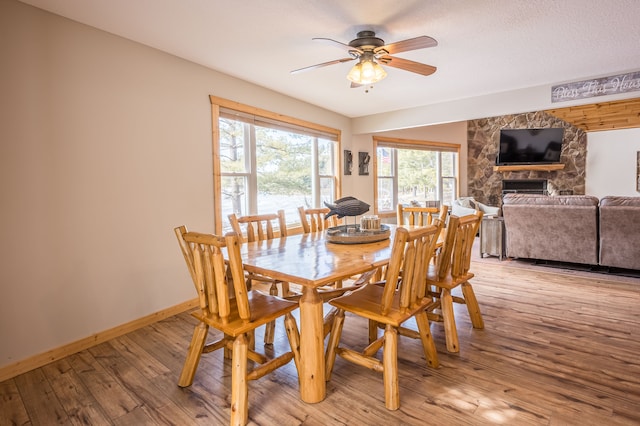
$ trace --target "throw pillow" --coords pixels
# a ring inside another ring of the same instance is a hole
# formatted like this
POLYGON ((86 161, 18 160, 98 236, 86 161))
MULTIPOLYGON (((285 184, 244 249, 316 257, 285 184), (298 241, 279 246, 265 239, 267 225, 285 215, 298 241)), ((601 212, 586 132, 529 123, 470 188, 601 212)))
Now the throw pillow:
POLYGON ((460 198, 458 201, 459 204, 463 207, 475 209, 477 209, 477 206, 475 200, 472 198, 467 197, 465 198, 460 198))

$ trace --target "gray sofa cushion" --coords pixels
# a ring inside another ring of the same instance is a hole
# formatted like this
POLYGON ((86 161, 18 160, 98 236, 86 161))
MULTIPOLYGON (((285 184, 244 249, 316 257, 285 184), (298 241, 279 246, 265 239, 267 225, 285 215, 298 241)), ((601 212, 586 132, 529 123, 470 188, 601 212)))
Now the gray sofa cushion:
POLYGON ((530 194, 508 194, 504 196, 502 208, 506 232, 506 256, 596 265, 598 261, 598 197, 583 195, 553 196, 530 194))
POLYGON ((607 196, 600 201, 600 264, 606 266, 630 269, 640 269, 640 197, 607 196))

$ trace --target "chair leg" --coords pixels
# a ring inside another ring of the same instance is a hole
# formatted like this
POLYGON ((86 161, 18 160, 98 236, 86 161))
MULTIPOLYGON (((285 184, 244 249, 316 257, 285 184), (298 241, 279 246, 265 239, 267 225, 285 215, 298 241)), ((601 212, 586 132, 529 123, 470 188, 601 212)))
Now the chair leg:
MULTIPOLYGON (((232 350, 225 346, 223 350, 223 355, 224 359, 232 359, 232 350)), ((231 340, 231 336, 227 335, 229 334, 224 334, 225 339, 227 339, 231 340)))
POLYGON ((456 353, 459 352, 459 344, 457 331, 455 321, 452 296, 450 290, 443 288, 441 294, 441 305, 446 342, 448 352, 456 353))
POLYGON ((338 310, 335 316, 327 346, 325 358, 325 380, 329 382, 332 370, 335 362, 336 352, 340 339, 345 317, 344 310, 338 310))
POLYGON ((369 331, 368 329, 369 337, 369 345, 378 339, 378 322, 377 322, 373 320, 369 320, 369 331))
POLYGON ((248 421, 248 397, 247 366, 248 344, 245 334, 241 334, 235 338, 233 345, 232 368, 231 403, 231 425, 246 425, 248 421))
POLYGON ((467 281, 462 284, 462 291, 472 324, 475 329, 484 329, 484 323, 480 309, 474 292, 471 284, 467 281))
POLYGON ((383 363, 383 378, 385 393, 385 407, 390 410, 396 410, 400 407, 397 350, 398 341, 397 330, 390 325, 387 325, 384 332, 383 363))
POLYGON ((296 321, 292 314, 288 312, 285 316, 284 322, 287 335, 294 357, 294 361, 296 366, 296 371, 300 372, 300 353, 299 349, 300 345, 300 341, 299 332, 296 321))
POLYGON ((193 381, 205 343, 209 327, 206 323, 201 322, 195 326, 193 335, 189 347, 187 355, 178 383, 180 387, 190 386, 193 381))
POLYGON ((416 314, 415 318, 422 343, 425 356, 428 366, 435 368, 439 366, 439 362, 436 347, 430 329, 430 324, 426 312, 422 312, 416 314))
MULTIPOLYGON (((275 321, 271 321, 265 325, 264 340, 264 344, 270 345, 273 344, 274 340, 275 331, 276 323, 275 321)), ((270 287, 269 294, 274 296, 278 296, 278 288, 276 282, 273 282, 270 287)))

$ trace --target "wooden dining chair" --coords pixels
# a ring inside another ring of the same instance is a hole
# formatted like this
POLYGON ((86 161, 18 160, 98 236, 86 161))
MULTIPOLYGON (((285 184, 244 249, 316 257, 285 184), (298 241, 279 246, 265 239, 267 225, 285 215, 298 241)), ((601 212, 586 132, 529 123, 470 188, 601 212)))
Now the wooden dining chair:
POLYGON ((307 233, 320 231, 328 229, 328 228, 338 226, 338 220, 336 215, 332 216, 327 219, 325 219, 326 214, 330 212, 330 208, 305 208, 301 205, 298 209, 301 224, 303 229, 303 233, 307 233))
POLYGON ((426 285, 426 271, 432 254, 439 230, 439 225, 410 229, 397 228, 394 235, 391 258, 386 269, 384 283, 367 285, 358 290, 328 301, 337 311, 329 339, 325 358, 326 380, 330 379, 337 355, 346 360, 382 373, 385 392, 385 405, 388 410, 395 410, 399 408, 398 355, 398 329, 403 323, 412 318, 416 321, 426 360, 428 365, 435 368, 439 365, 436 349, 431 333, 426 308, 432 301, 425 297, 426 285), (382 336, 371 343, 364 350, 358 351, 340 346, 340 340, 345 318, 345 312, 367 319, 383 326, 385 331, 382 336), (377 358, 376 354, 382 347, 382 359, 377 358))
POLYGON ((445 331, 446 347, 449 352, 459 352, 459 341, 455 322, 453 302, 466 304, 472 324, 475 329, 484 329, 484 324, 480 309, 473 289, 469 281, 475 275, 470 272, 471 254, 472 246, 483 216, 482 211, 476 211, 475 213, 461 217, 451 216, 447 227, 443 246, 438 258, 437 264, 430 266, 427 276, 427 295, 433 298, 434 303, 427 308, 430 320, 443 322, 445 331), (452 295, 452 290, 461 285, 462 297, 452 295))
POLYGON ((278 236, 287 236, 286 218, 284 210, 278 210, 277 213, 271 213, 255 215, 238 216, 233 213, 227 216, 234 231, 241 237, 243 242, 251 242, 272 239, 278 236))
POLYGON ((188 231, 185 226, 175 227, 175 233, 198 295, 199 309, 191 313, 198 320, 178 383, 181 388, 192 384, 202 354, 221 349, 231 352, 232 363, 231 380, 231 425, 245 425, 248 420, 248 381, 256 380, 288 363, 292 358, 299 367, 299 334, 297 324, 291 313, 298 307, 297 303, 252 290, 247 290, 240 251, 240 240, 237 234, 229 233, 224 237, 188 231), (253 350, 249 343, 256 328, 280 318, 284 319, 291 350, 271 359, 253 350), (220 339, 211 343, 205 343, 210 326, 223 333, 220 339), (254 367, 249 370, 248 359, 253 362, 254 367), (223 256, 226 247, 227 259, 223 256))
MULTIPOLYGON (((272 213, 256 215, 238 216, 234 214, 230 214, 228 218, 234 232, 241 236, 243 242, 250 242, 268 240, 278 237, 286 237, 287 233, 285 213, 284 210, 280 210, 276 213, 272 213)), ((247 284, 250 289, 254 282, 262 282, 270 285, 269 294, 286 297, 291 295, 289 283, 261 275, 250 273, 245 273, 247 284), (282 288, 278 292, 278 286, 282 288)), ((275 323, 271 323, 266 326, 264 337, 264 344, 272 344, 274 339, 275 327, 275 323)))
MULTIPOLYGON (((402 227, 405 223, 412 226, 414 225, 421 226, 432 224, 434 219, 434 215, 438 213, 437 217, 446 224, 449 207, 443 204, 441 207, 431 206, 426 207, 414 206, 403 206, 402 204, 398 204, 397 209, 397 224, 402 227)), ((436 245, 432 262, 435 263, 443 245, 442 233, 436 245)))
POLYGON ((433 216, 437 214, 440 219, 444 220, 448 212, 448 206, 444 204, 440 207, 403 206, 400 202, 397 207, 397 225, 402 226, 406 224, 413 226, 423 226, 432 224, 433 220, 433 216))

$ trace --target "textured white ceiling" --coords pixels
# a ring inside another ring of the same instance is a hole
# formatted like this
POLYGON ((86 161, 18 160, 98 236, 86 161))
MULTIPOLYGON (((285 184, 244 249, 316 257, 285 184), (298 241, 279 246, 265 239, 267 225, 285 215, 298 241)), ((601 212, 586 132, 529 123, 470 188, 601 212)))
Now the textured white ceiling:
POLYGON ((26 3, 158 49, 216 70, 351 117, 362 116, 524 88, 632 71, 640 68, 640 2, 636 0, 275 0, 268 1, 226 0, 21 0, 26 3), (353 62, 338 64, 295 75, 290 70, 345 57, 342 49, 311 40, 315 37, 325 37, 347 43, 362 29, 372 29, 388 43, 423 35, 431 36, 440 43, 437 47, 398 54, 398 56, 438 67, 437 73, 427 77, 387 67, 388 77, 366 93, 363 88, 351 89, 345 77, 353 62))

